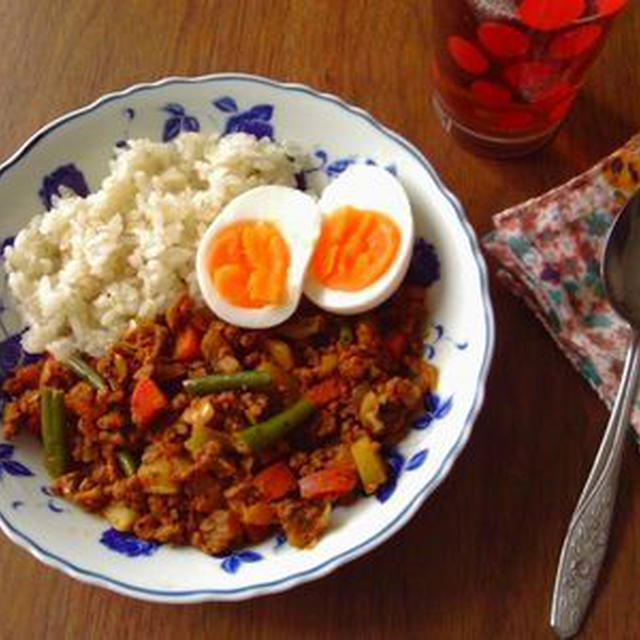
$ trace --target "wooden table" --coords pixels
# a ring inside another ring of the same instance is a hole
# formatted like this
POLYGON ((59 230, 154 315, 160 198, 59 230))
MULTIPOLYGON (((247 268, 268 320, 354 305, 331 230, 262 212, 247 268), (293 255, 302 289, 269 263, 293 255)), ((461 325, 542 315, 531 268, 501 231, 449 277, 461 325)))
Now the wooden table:
MULTIPOLYGON (((138 602, 76 582, 38 563, 29 555, 0 537, 0 637, 15 640, 31 638, 279 638, 550 638, 547 624, 549 600, 559 546, 606 420, 605 409, 552 343, 532 314, 494 282, 497 346, 485 405, 469 444, 449 478, 410 524, 383 547, 320 581, 277 596, 236 604, 211 604, 169 607, 138 602)), ((423 0, 162 0, 0 0, 0 156, 7 156, 33 131, 51 119, 114 89, 172 74, 194 75, 218 71, 245 71, 308 84, 335 93, 364 108, 418 145, 464 202, 478 234, 488 231, 492 213, 542 192, 590 166, 640 129, 640 55, 636 44, 640 26, 640 2, 634 5, 617 25, 568 122, 552 145, 533 157, 504 163, 473 157, 442 133, 430 107, 430 3, 423 0)), ((640 550, 640 494, 640 457, 630 449, 626 458, 611 553, 584 638, 632 638, 640 632, 640 550)))

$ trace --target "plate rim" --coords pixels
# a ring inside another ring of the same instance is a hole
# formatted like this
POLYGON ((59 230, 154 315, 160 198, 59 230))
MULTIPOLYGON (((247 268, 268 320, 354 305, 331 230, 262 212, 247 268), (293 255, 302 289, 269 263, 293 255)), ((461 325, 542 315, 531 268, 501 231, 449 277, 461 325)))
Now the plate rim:
POLYGON ((468 242, 477 267, 485 322, 485 346, 473 400, 460 434, 433 477, 419 489, 404 509, 382 528, 364 541, 310 568, 277 579, 230 589, 194 589, 182 591, 167 591, 136 586, 81 567, 45 549, 14 526, 0 510, 0 528, 11 541, 26 550, 39 561, 81 582, 102 587, 126 596, 141 600, 171 604, 213 601, 238 601, 288 590, 301 584, 327 576, 339 567, 360 557, 378 547, 405 526, 427 499, 444 480, 467 443, 485 396, 487 379, 495 348, 495 324, 490 292, 488 272, 475 232, 467 218, 462 203, 445 184, 422 152, 412 143, 374 118, 369 112, 346 101, 334 94, 320 91, 301 83, 280 81, 258 75, 240 72, 227 72, 190 76, 171 75, 152 82, 143 82, 104 94, 92 102, 67 112, 40 127, 12 154, 0 166, 0 178, 19 164, 40 141, 64 124, 90 113, 107 103, 141 92, 172 85, 212 83, 226 81, 239 81, 264 85, 285 92, 303 93, 326 102, 331 102, 347 112, 364 120, 388 138, 401 146, 425 169, 456 215, 468 242))

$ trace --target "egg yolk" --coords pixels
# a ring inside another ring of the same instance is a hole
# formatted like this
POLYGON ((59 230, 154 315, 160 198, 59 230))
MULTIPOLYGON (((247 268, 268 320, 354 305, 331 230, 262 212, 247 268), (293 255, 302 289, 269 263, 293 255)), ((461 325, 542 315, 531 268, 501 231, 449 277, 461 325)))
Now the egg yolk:
POLYGON ((287 280, 290 258, 288 246, 275 225, 266 221, 243 221, 228 226, 214 238, 211 245, 208 264, 214 285, 221 296, 229 303, 239 307, 254 308, 281 304, 286 300, 287 280))
POLYGON ((358 291, 372 284, 386 272, 394 260, 398 252, 401 234, 397 224, 387 215, 374 211, 356 209, 347 205, 327 216, 323 222, 321 236, 315 251, 312 264, 313 273, 318 281, 329 288, 346 291, 358 291))

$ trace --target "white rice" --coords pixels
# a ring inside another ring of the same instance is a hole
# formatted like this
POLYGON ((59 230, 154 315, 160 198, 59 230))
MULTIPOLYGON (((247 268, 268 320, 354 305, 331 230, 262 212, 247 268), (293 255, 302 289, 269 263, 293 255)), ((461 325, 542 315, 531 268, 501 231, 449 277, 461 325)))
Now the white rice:
POLYGON ((50 211, 34 217, 5 252, 5 264, 10 289, 18 303, 28 329, 23 338, 23 347, 30 352, 48 351, 61 357, 76 349, 98 356, 122 335, 133 319, 153 316, 165 310, 185 287, 198 298, 193 262, 199 238, 224 205, 239 193, 262 184, 294 185, 296 167, 284 146, 242 133, 224 136, 187 133, 168 143, 155 143, 145 139, 129 141, 129 148, 118 152, 100 189, 85 198, 69 195, 58 199, 50 211))

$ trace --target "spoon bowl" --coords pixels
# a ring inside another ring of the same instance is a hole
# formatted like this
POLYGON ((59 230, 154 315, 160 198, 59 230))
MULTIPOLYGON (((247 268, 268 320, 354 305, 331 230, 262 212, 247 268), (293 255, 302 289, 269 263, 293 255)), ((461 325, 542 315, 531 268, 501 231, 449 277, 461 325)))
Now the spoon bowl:
POLYGON ((629 201, 614 223, 607 236, 602 264, 602 277, 607 297, 614 310, 633 327, 640 328, 640 190, 629 201))

